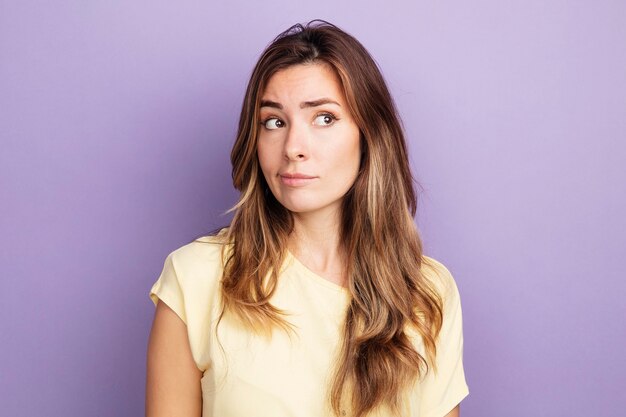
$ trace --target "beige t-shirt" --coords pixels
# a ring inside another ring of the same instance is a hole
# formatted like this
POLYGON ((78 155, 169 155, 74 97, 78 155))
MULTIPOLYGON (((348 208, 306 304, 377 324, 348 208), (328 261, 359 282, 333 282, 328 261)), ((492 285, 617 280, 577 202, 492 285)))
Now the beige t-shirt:
MULTIPOLYGON (((275 331, 270 339, 252 333, 244 328, 227 313, 215 332, 215 326, 220 310, 220 280, 223 269, 222 246, 214 237, 203 237, 172 252, 166 259, 162 273, 151 289, 150 296, 155 306, 160 298, 186 323, 193 359, 202 372, 203 417, 331 417, 327 392, 343 321, 350 298, 348 290, 315 274, 288 252, 278 287, 271 301, 274 306, 289 313, 287 320, 295 326, 296 333, 290 335, 280 330, 275 331)), ((462 360, 463 344, 461 304, 457 288, 451 273, 440 263, 428 257, 436 266, 436 270, 424 266, 424 273, 439 283, 444 299, 444 320, 437 347, 437 376, 431 371, 410 390, 405 406, 405 415, 412 417, 443 417, 470 392, 465 380, 462 360)), ((425 357, 421 337, 415 337, 415 348, 425 357)), ((377 416, 387 416, 384 410, 378 410, 377 416)))

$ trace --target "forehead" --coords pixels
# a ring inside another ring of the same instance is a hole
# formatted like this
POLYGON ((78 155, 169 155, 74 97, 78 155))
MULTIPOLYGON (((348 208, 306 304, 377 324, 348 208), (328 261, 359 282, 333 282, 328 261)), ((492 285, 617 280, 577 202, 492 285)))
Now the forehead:
POLYGON ((271 76, 261 97, 265 100, 269 100, 281 102, 283 101, 287 102, 295 100, 307 100, 316 99, 322 97, 331 97, 337 100, 345 101, 341 82, 335 70, 329 64, 318 62, 309 64, 300 64, 288 67, 277 72, 271 76))

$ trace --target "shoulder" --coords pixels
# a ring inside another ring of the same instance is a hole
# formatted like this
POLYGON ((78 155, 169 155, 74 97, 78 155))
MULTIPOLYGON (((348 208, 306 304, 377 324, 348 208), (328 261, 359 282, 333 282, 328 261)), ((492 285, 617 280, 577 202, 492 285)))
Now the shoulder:
POLYGON ((165 260, 161 274, 150 290, 150 296, 156 305, 159 298, 165 302, 178 313, 185 323, 189 324, 186 319, 188 310, 193 310, 192 316, 198 316, 198 312, 208 307, 219 294, 218 288, 223 274, 224 261, 227 245, 222 235, 204 236, 184 245, 169 253, 165 260))
POLYGON ((194 272, 202 272, 210 270, 222 270, 227 252, 230 246, 226 240, 224 235, 220 230, 219 234, 203 236, 172 251, 168 256, 170 261, 177 272, 184 275, 195 275, 194 272))
POLYGON ((219 293, 218 286, 222 279, 226 257, 229 246, 225 240, 223 234, 208 236, 203 236, 174 250, 166 257, 163 269, 159 278, 152 288, 152 292, 159 296, 159 291, 174 294, 178 297, 189 301, 197 297, 206 298, 215 296, 219 293))
POLYGON ((423 255, 422 257, 421 270, 423 277, 431 282, 435 287, 440 295, 445 299, 454 298, 458 298, 458 289, 454 277, 448 268, 441 262, 431 257, 423 255))
POLYGON ((203 236, 172 251, 167 257, 161 274, 150 290, 150 297, 156 306, 160 299, 173 310, 187 326, 191 351, 198 368, 204 370, 209 366, 209 355, 206 344, 206 336, 209 330, 206 323, 211 323, 219 315, 220 303, 220 294, 219 287, 223 273, 223 255, 228 246, 222 235, 218 234, 213 236, 203 236))
MULTIPOLYGON (((456 283, 451 272, 444 264, 430 257, 422 256, 422 275, 427 279, 431 280, 443 299, 443 314, 441 327, 436 340, 436 353, 433 372, 427 371, 425 375, 420 381, 419 395, 417 399, 420 416, 442 416, 454 409, 469 393, 463 366, 463 317, 460 298, 456 283)), ((421 352, 426 352, 422 344, 420 344, 421 352)))

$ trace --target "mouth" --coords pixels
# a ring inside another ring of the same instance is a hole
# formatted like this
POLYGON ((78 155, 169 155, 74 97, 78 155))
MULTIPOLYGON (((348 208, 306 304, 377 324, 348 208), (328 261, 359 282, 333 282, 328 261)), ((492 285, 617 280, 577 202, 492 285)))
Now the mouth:
POLYGON ((304 174, 302 173, 281 173, 279 175, 281 183, 285 185, 293 187, 304 186, 309 184, 315 181, 319 177, 304 174))

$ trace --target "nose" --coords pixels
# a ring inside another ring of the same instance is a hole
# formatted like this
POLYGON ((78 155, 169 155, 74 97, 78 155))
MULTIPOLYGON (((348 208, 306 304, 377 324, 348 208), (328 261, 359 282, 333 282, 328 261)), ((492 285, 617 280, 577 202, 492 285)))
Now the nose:
POLYGON ((284 145, 284 157, 290 161, 303 161, 309 158, 310 154, 308 132, 304 124, 293 123, 288 127, 287 136, 284 145))

